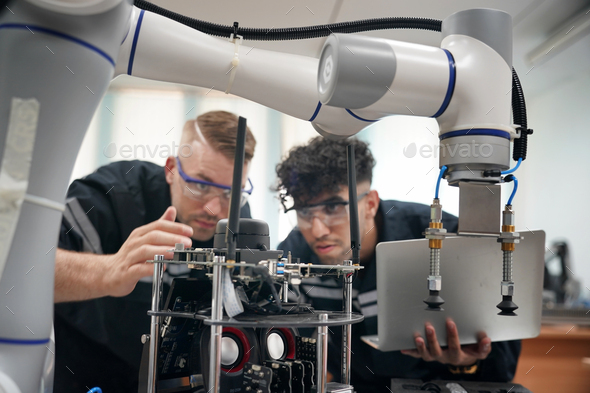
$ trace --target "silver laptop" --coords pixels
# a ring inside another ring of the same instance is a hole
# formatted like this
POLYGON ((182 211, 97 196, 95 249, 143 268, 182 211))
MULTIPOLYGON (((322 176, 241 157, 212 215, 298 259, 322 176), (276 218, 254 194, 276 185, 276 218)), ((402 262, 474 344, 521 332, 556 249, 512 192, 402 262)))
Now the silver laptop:
POLYGON ((441 256, 442 289, 440 293, 445 302, 442 306, 443 311, 428 311, 423 300, 428 296, 427 281, 429 270, 429 256, 428 239, 415 240, 386 242, 378 244, 376 250, 377 271, 378 335, 362 337, 363 341, 381 351, 415 349, 414 332, 419 332, 425 338, 424 324, 427 320, 434 326, 440 346, 446 345, 446 318, 451 317, 456 323, 462 345, 476 343, 478 331, 485 331, 492 341, 502 341, 535 337, 540 333, 544 264, 545 232, 540 230, 520 232, 524 238, 517 246, 514 253, 513 276, 515 287, 513 300, 519 307, 515 312, 518 316, 503 316, 497 315, 500 310, 495 306, 502 300, 500 293, 500 283, 502 279, 502 251, 495 238, 452 237, 444 240, 441 256))

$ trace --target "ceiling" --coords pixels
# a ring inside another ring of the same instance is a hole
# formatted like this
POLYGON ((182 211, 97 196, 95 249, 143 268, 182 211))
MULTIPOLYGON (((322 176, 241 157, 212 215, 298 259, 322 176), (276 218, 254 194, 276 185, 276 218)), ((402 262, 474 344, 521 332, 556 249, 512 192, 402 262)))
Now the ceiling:
MULTIPOLYGON (((505 11, 512 15, 514 30, 514 66, 519 74, 525 91, 539 93, 573 74, 587 70, 590 63, 590 52, 588 42, 588 28, 584 34, 579 34, 558 50, 553 51, 536 65, 527 61, 527 55, 548 41, 555 34, 564 34, 572 20, 579 25, 590 18, 590 0, 521 0, 517 1, 495 0, 416 0, 410 1, 388 0, 367 0, 359 1, 325 0, 318 2, 298 0, 223 0, 207 1, 185 0, 150 0, 156 5, 187 16, 224 25, 232 25, 235 20, 243 27, 273 28, 306 26, 371 18, 404 16, 443 19, 455 12, 471 8, 493 8, 505 11)), ((325 38, 308 40, 275 42, 247 41, 248 46, 309 56, 318 57, 325 38)), ((362 33, 368 35, 434 46, 440 46, 440 33, 417 30, 388 30, 362 33)), ((572 38, 578 30, 571 30, 572 38)))

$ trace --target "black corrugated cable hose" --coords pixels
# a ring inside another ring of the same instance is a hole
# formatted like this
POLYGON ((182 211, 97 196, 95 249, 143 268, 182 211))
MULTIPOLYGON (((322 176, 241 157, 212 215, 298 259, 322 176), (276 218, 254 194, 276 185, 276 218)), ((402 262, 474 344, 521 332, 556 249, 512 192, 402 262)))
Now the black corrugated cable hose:
POLYGON ((526 158, 527 152, 527 143, 528 135, 534 131, 528 129, 527 120, 526 107, 524 95, 518 76, 513 67, 512 69, 513 82, 512 91, 512 100, 513 120, 515 124, 519 125, 520 134, 520 138, 514 140, 513 153, 513 160, 518 161, 521 157, 523 162, 526 158))
MULTIPOLYGON (((210 35, 229 38, 232 33, 242 36, 244 40, 275 41, 308 39, 328 36, 333 33, 355 33, 374 30, 395 29, 420 29, 441 32, 442 21, 425 18, 410 18, 398 17, 380 18, 305 27, 271 29, 263 28, 239 28, 236 22, 234 27, 212 23, 192 18, 170 11, 144 0, 134 0, 134 6, 158 14, 210 35)), ((527 136, 533 132, 527 128, 526 106, 522 89, 516 72, 513 67, 512 72, 513 78, 512 103, 514 123, 520 125, 521 137, 515 140, 513 150, 513 158, 516 162, 520 157, 524 162, 527 151, 527 136)))
MULTIPOLYGON (((325 37, 333 33, 354 33, 373 30, 394 29, 421 29, 435 31, 441 31, 441 21, 427 18, 396 18, 390 17, 338 23, 323 25, 289 28, 244 28, 238 27, 237 32, 245 40, 272 41, 296 40, 325 37)), ((234 27, 207 22, 185 16, 165 9, 143 0, 134 0, 134 5, 139 8, 162 15, 190 27, 210 35, 229 38, 234 31, 234 27)))

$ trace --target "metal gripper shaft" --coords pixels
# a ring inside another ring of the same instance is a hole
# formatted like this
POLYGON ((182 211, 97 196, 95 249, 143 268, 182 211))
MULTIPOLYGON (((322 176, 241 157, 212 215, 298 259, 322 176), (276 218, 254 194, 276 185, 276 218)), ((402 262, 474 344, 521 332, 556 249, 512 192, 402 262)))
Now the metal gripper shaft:
POLYGON ((502 214, 503 218, 502 232, 498 240, 501 244, 501 248, 503 252, 503 278, 501 284, 501 289, 502 301, 496 306, 501 310, 499 315, 510 316, 516 316, 514 312, 518 307, 513 301, 514 290, 513 273, 513 257, 516 243, 520 240, 519 234, 515 230, 515 219, 514 212, 511 205, 507 205, 502 214))
POLYGON ((512 276, 513 266, 513 251, 509 251, 505 250, 504 252, 503 250, 503 281, 512 282, 513 280, 512 276))
POLYGON ((424 301, 427 305, 427 310, 431 310, 442 311, 441 305, 445 303, 440 294, 442 283, 442 278, 440 273, 441 255, 442 244, 446 231, 443 227, 442 220, 442 206, 439 199, 434 199, 431 209, 431 220, 428 227, 425 231, 426 238, 429 239, 430 258, 429 259, 429 275, 427 279, 429 295, 424 301))
POLYGON ((430 251, 430 276, 440 276, 440 255, 441 249, 437 248, 431 248, 430 251))

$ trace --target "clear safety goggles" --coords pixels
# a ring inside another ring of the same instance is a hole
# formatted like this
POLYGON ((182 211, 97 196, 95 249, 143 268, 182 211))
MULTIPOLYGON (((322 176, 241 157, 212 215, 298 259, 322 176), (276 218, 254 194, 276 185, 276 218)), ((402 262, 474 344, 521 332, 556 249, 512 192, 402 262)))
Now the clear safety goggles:
MULTIPOLYGON (((202 203, 206 203, 218 196, 222 206, 229 206, 229 203, 231 195, 231 186, 224 185, 190 177, 183 170, 179 159, 177 156, 176 158, 179 174, 186 184, 183 190, 184 195, 192 199, 202 203)), ((241 192, 240 207, 243 207, 246 203, 253 190, 253 185, 249 177, 248 179, 248 189, 242 189, 241 192)))
MULTIPOLYGON (((297 223, 300 228, 308 228, 312 226, 314 217, 318 219, 327 226, 334 226, 349 222, 349 201, 328 201, 315 204, 299 207, 294 206, 285 210, 285 213, 292 211, 296 211, 297 223)), ((356 201, 359 201, 367 195, 370 192, 368 191, 359 195, 356 201)))

